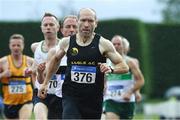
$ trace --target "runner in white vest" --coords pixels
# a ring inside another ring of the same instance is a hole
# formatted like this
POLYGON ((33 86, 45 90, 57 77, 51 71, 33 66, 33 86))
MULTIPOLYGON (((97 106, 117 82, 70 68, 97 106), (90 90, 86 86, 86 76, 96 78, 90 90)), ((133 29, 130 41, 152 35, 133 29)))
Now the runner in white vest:
MULTIPOLYGON (((122 41, 123 40, 121 36, 117 35, 112 38, 112 42, 116 49, 124 58, 129 67, 130 71, 128 73, 124 74, 114 74, 112 73, 107 75, 106 78, 106 89, 104 99, 105 99, 104 106, 106 117, 108 119, 132 119, 135 105, 135 92, 141 88, 143 86, 144 82, 144 78, 140 70, 138 65, 136 64, 134 60, 133 60, 129 57, 125 55, 124 54, 124 47, 122 41)), ((107 62, 112 68, 113 70, 113 64, 108 61, 110 60, 107 60, 107 62)))
POLYGON ((57 45, 59 40, 57 36, 58 33, 60 28, 59 22, 57 18, 57 17, 50 13, 45 13, 42 19, 41 24, 41 30, 44 36, 44 40, 43 40, 40 42, 33 43, 31 46, 31 48, 34 53, 35 62, 34 64, 38 74, 37 75, 37 79, 35 82, 34 96, 33 99, 34 105, 34 109, 35 119, 44 119, 42 120, 51 119, 61 119, 62 107, 61 98, 55 95, 55 90, 58 84, 58 83, 56 82, 61 81, 57 79, 56 75, 54 75, 49 83, 48 97, 45 99, 40 99, 37 95, 40 85, 43 81, 42 82, 42 77, 44 77, 45 64, 47 61, 48 51, 57 45))
MULTIPOLYGON (((62 95, 60 94, 62 94, 61 90, 57 91, 56 89, 58 88, 59 90, 61 87, 61 85, 63 82, 64 75, 58 74, 54 74, 49 82, 48 92, 46 93, 51 94, 53 94, 59 96, 57 97, 62 97, 62 95)), ((34 59, 37 64, 41 64, 42 63, 47 62, 48 58, 48 52, 46 52, 42 51, 42 45, 44 41, 41 41, 37 47, 34 54, 34 59)), ((63 57, 61 64, 61 66, 67 66, 67 62, 66 64, 67 58, 65 57, 67 56, 63 57)), ((37 79, 35 82, 35 88, 39 89, 41 85, 41 84, 37 79)), ((50 49, 56 49, 56 47, 52 48, 50 49)))
MULTIPOLYGON (((105 95, 105 100, 111 99, 112 100, 119 102, 127 102, 127 100, 123 98, 122 94, 123 94, 128 91, 134 87, 134 83, 135 83, 133 74, 131 72, 131 71, 125 74, 110 74, 106 75, 106 78, 107 82, 106 80, 107 87, 105 95)), ((128 101, 129 102, 135 102, 135 97, 134 93, 133 93, 128 101)), ((109 60, 107 60, 107 64, 108 62, 109 64, 112 68, 114 68, 112 64, 111 64, 109 60)), ((127 63, 127 60, 126 61, 127 63)))
MULTIPOLYGON (((61 32, 64 38, 65 37, 70 36, 76 34, 77 32, 77 27, 78 27, 77 23, 78 21, 77 16, 73 15, 69 15, 65 16, 62 22, 62 25, 61 32)), ((61 76, 58 77, 61 77, 61 81, 63 79, 64 81, 65 75, 65 71, 67 64, 67 58, 68 57, 64 56, 61 61, 61 65, 59 66, 61 66, 60 71, 62 71, 62 72, 61 76)), ((63 80, 62 82, 58 82, 60 85, 57 86, 61 86, 61 87, 57 87, 56 91, 56 95, 59 96, 63 97, 62 96, 62 86, 63 80)), ((50 50, 50 53, 48 53, 48 57, 51 58, 53 54, 54 54, 56 53, 52 51, 54 50, 50 50)), ((56 50, 53 51, 57 51, 57 47, 56 46, 56 50)))
MULTIPOLYGON (((35 109, 34 110, 36 119, 62 119, 62 86, 65 76, 66 75, 64 75, 67 64, 66 63, 67 59, 66 56, 64 56, 60 66, 58 71, 57 69, 57 73, 52 76, 48 86, 47 97, 44 99, 39 98, 37 95, 37 89, 35 92, 36 94, 34 98, 35 109)), ((46 64, 50 59, 51 58, 51 54, 55 54, 56 50, 56 44, 52 47, 45 52, 43 49, 45 40, 37 43, 34 43, 34 45, 31 45, 36 47, 32 47, 32 51, 36 51, 35 52, 34 56, 38 65, 38 71, 39 73, 38 78, 35 83, 36 88, 39 90, 45 76, 45 72, 46 64)), ((75 34, 77 31, 77 17, 72 15, 69 15, 64 18, 61 30, 63 36, 67 36, 75 34)), ((44 25, 45 27, 48 23, 50 27, 53 24, 57 23, 57 22, 43 18, 45 19, 44 25)), ((56 33, 54 37, 55 38, 57 38, 57 32, 59 32, 59 28, 54 32, 56 33)), ((47 37, 49 33, 45 34, 44 35, 46 39, 46 35, 47 37)), ((56 40, 58 41, 55 43, 57 43, 61 40, 57 39, 56 40)), ((53 16, 48 16, 52 18, 53 16)))
MULTIPOLYGON (((61 64, 60 62, 59 68, 56 73, 56 74, 53 75, 51 80, 49 82, 47 94, 55 94, 57 96, 62 98, 62 87, 64 80, 65 76, 65 72, 67 64, 67 58, 65 55, 62 59, 61 64)), ((49 50, 47 58, 47 60, 48 62, 51 58, 53 54, 55 54, 58 49, 57 48, 58 44, 56 47, 51 49, 52 50, 49 50)), ((39 85, 38 90, 40 87, 39 85)))

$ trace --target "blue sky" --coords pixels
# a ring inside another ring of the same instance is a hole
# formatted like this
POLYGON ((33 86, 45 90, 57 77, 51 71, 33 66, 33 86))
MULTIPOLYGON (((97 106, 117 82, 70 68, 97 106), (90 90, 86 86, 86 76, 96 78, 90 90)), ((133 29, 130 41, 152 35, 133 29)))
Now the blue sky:
POLYGON ((0 21, 29 21, 27 20, 35 21, 40 20, 44 12, 50 12, 61 18, 65 15, 70 14, 71 10, 75 15, 80 8, 89 7, 95 9, 97 13, 97 15, 100 20, 109 19, 120 18, 124 19, 125 18, 129 18, 138 19, 145 22, 160 22, 162 18, 160 12, 162 8, 162 5, 157 2, 157 0, 0 0, 0 21))

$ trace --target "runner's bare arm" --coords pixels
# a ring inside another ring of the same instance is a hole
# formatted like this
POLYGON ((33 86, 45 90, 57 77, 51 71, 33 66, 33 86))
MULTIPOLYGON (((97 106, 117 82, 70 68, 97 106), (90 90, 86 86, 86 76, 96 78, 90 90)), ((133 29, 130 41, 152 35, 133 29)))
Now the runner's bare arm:
POLYGON ((131 90, 133 93, 140 89, 144 84, 144 77, 139 67, 135 62, 136 61, 134 61, 130 59, 128 62, 129 68, 130 68, 133 75, 134 75, 135 83, 133 88, 131 88, 131 90))
POLYGON ((101 53, 105 55, 106 57, 110 59, 115 66, 114 65, 113 73, 127 73, 129 70, 129 68, 125 61, 123 59, 121 55, 117 52, 112 44, 109 40, 102 38, 101 37, 100 44, 100 49, 101 53))
POLYGON ((67 38, 63 38, 60 42, 58 48, 59 49, 55 52, 52 50, 51 52, 53 53, 49 53, 49 58, 47 59, 49 59, 47 63, 46 72, 46 76, 43 84, 46 85, 47 85, 53 73, 55 73, 57 70, 61 61, 61 60, 66 53, 68 45, 69 45, 69 37, 65 37, 67 38))

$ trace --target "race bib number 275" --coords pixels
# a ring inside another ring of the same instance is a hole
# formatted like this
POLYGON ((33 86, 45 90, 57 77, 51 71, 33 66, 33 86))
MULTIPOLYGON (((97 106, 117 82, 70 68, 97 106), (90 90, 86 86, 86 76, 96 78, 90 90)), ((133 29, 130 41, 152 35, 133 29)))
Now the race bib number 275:
POLYGON ((9 84, 9 93, 12 94, 21 94, 26 93, 26 85, 25 81, 10 81, 9 84))
POLYGON ((92 84, 95 83, 96 73, 96 67, 88 66, 72 66, 71 71, 71 79, 73 82, 80 83, 92 84))

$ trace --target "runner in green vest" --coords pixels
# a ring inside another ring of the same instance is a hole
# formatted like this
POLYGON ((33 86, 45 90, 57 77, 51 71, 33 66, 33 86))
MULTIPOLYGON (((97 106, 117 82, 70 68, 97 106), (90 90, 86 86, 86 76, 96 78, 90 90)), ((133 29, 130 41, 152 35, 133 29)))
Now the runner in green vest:
MULTIPOLYGON (((106 87, 105 98, 104 96, 105 101, 104 108, 105 106, 106 119, 132 119, 133 117, 135 101, 135 92, 137 92, 144 84, 144 78, 140 69, 136 61, 130 57, 128 57, 125 53, 123 43, 123 37, 117 35, 112 38, 112 42, 118 53, 121 54, 126 61, 130 69, 130 70, 128 73, 124 74, 108 74, 106 77, 106 87)), ((108 60, 107 59, 107 63, 113 68, 113 64, 108 60)))

